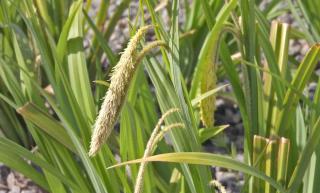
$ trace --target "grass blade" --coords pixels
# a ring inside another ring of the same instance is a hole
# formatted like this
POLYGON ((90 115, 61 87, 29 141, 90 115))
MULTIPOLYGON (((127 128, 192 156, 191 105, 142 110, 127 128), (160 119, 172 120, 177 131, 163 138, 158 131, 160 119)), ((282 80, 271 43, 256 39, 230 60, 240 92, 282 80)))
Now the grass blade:
POLYGON ((284 188, 273 179, 267 176, 261 172, 254 168, 245 164, 228 157, 220 155, 207 153, 189 152, 182 152, 180 153, 170 153, 157 155, 149 157, 145 159, 140 159, 126 162, 107 168, 109 169, 129 164, 139 163, 143 161, 158 161, 165 162, 186 163, 191 164, 208 165, 222 167, 242 172, 259 178, 271 184, 275 188, 279 190, 280 192, 284 192, 284 188))

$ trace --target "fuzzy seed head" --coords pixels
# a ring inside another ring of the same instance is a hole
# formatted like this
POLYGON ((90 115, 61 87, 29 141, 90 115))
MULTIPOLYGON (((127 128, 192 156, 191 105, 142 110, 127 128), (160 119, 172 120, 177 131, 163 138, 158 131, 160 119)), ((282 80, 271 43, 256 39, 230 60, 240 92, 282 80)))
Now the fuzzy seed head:
POLYGON ((130 40, 127 47, 122 54, 118 63, 114 68, 112 73, 110 86, 107 92, 102 105, 95 123, 90 145, 89 156, 94 156, 108 137, 113 129, 126 97, 127 93, 131 80, 138 65, 136 61, 137 55, 137 48, 139 43, 143 36, 153 26, 144 26, 138 30, 136 34, 130 40))
MULTIPOLYGON (((214 95, 212 95, 200 101, 200 114, 202 123, 207 127, 212 127, 214 124, 214 116, 215 106, 216 96, 214 95)), ((202 78, 201 85, 201 94, 202 94, 216 88, 216 77, 215 66, 214 64, 210 64, 209 66, 208 64, 207 75, 202 78)))
MULTIPOLYGON (((146 149, 145 149, 144 153, 143 158, 146 158, 152 154, 152 151, 154 147, 160 138, 160 137, 158 136, 163 134, 163 132, 160 132, 159 134, 160 128, 165 119, 171 114, 175 112, 177 112, 180 110, 177 108, 173 108, 164 113, 160 119, 158 121, 147 143, 146 149)), ((140 165, 138 173, 134 190, 134 193, 142 193, 143 185, 144 172, 147 165, 147 162, 142 162, 140 165)), ((185 126, 181 123, 175 123, 177 124, 172 124, 168 126, 167 125, 168 130, 173 128, 176 127, 181 127, 185 126)))

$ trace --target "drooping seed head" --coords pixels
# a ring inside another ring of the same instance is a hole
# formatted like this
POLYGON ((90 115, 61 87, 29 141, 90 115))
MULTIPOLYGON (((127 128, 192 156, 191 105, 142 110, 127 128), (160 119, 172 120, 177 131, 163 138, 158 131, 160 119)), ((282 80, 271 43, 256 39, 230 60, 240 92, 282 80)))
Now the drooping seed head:
MULTIPOLYGON (((174 109, 170 109, 162 115, 162 116, 158 121, 147 143, 147 145, 144 152, 143 158, 146 158, 151 155, 153 149, 156 144, 161 137, 161 136, 158 135, 162 135, 165 133, 161 132, 159 133, 161 125, 169 115, 175 112, 179 111, 179 109, 177 108, 172 108, 174 109)), ((134 193, 141 193, 143 188, 143 184, 144 172, 147 165, 147 162, 142 162, 140 165, 138 173, 134 190, 134 193)), ((166 127, 168 131, 169 129, 183 127, 185 126, 181 123, 174 123, 176 124, 172 124, 166 127)))
POLYGON ((144 26, 138 30, 136 34, 130 40, 127 47, 122 54, 118 63, 114 68, 112 73, 110 86, 107 92, 100 110, 98 116, 94 125, 94 130, 91 139, 89 154, 91 156, 95 155, 105 141, 109 136, 112 130, 120 112, 123 104, 125 100, 130 83, 135 71, 136 71, 138 64, 136 61, 137 55, 137 48, 139 43, 143 36, 153 26, 144 26))
MULTIPOLYGON (((212 127, 214 124, 214 113, 215 109, 216 95, 212 95, 200 101, 200 115, 202 123, 207 127, 212 127)), ((215 88, 216 88, 216 77, 215 66, 212 62, 208 67, 206 73, 207 71, 207 75, 202 78, 200 87, 201 89, 201 94, 205 93, 215 88)))

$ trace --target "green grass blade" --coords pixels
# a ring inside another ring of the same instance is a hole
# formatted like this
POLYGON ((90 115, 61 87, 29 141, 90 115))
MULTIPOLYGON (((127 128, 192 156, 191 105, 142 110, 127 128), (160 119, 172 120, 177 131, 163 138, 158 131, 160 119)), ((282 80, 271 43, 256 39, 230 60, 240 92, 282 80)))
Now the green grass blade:
MULTIPOLYGON (((18 157, 26 159, 31 161, 35 164, 46 170, 46 172, 50 172, 50 174, 56 177, 69 186, 75 190, 79 190, 79 186, 74 182, 62 174, 55 168, 52 166, 47 162, 41 158, 32 153, 28 150, 9 140, 5 138, 0 137, 0 147, 5 153, 6 151, 10 152, 18 157)), ((29 177, 28 173, 25 175, 29 177)))
POLYGON ((229 125, 223 125, 219 126, 210 128, 203 128, 199 130, 199 134, 201 143, 202 143, 209 139, 214 137, 225 130, 225 129, 229 127, 229 125))
POLYGON ((200 101, 212 95, 214 95, 218 93, 220 91, 227 86, 229 85, 227 84, 225 85, 223 85, 218 87, 206 92, 199 96, 198 96, 191 101, 192 106, 196 106, 200 101))
MULTIPOLYGON (((311 74, 313 73, 314 69, 315 68, 320 56, 320 49, 319 45, 314 45, 309 51, 299 66, 299 67, 292 81, 292 85, 298 92, 302 93, 302 92, 310 78, 311 74)), ((275 128, 277 132, 278 130, 280 134, 284 134, 285 130, 286 132, 290 123, 290 118, 292 118, 292 114, 297 106, 297 104, 300 98, 301 97, 295 93, 290 87, 286 93, 283 103, 283 108, 282 108, 276 123, 275 128)))
POLYGON ((207 24, 207 25, 209 29, 212 28, 212 27, 214 23, 214 16, 212 15, 212 11, 209 9, 211 8, 209 3, 210 3, 209 1, 205 0, 200 0, 202 6, 202 10, 203 9, 207 24))
POLYGON ((27 176, 31 179, 37 184, 46 190, 50 191, 49 190, 49 188, 47 182, 42 174, 39 173, 36 169, 32 167, 24 160, 17 155, 16 155, 9 151, 5 149, 4 149, 0 146, 1 149, 0 154, 0 158, 1 162, 27 176))
POLYGON ((308 167, 313 153, 317 147, 320 141, 320 118, 318 118, 317 121, 313 127, 312 132, 308 140, 306 145, 301 153, 300 157, 293 173, 290 179, 290 180, 287 193, 296 193, 299 188, 302 182, 302 180, 308 167))
MULTIPOLYGON (((255 5, 255 1, 251 0, 240 0, 241 20, 241 26, 242 30, 241 43, 241 51, 243 59, 258 66, 257 61, 260 59, 257 59, 258 55, 256 55, 257 46, 256 35, 256 18, 254 10, 255 5)), ((244 82, 244 88, 245 94, 248 99, 246 101, 247 110, 249 117, 249 121, 250 127, 248 132, 247 130, 246 140, 248 140, 248 143, 252 144, 253 135, 258 134, 260 129, 259 117, 263 111, 259 108, 259 103, 258 99, 259 93, 258 80, 260 79, 259 75, 255 69, 251 67, 247 67, 243 66, 244 82)), ((253 151, 249 145, 246 146, 249 148, 245 148, 245 158, 248 163, 251 163, 252 159, 252 155, 249 153, 253 151)))
POLYGON ((93 30, 95 34, 98 41, 98 44, 101 46, 103 50, 106 54, 110 62, 111 66, 115 66, 116 65, 118 60, 117 56, 113 53, 112 49, 109 47, 108 43, 104 38, 102 33, 100 32, 91 19, 85 11, 83 11, 85 18, 87 21, 89 25, 93 30))
MULTIPOLYGON (((68 62, 69 78, 71 85, 72 90, 77 101, 81 109, 89 120, 90 123, 93 123, 95 116, 95 109, 93 97, 91 90, 88 72, 84 53, 83 42, 83 33, 82 26, 83 28, 82 11, 80 8, 75 8, 75 16, 68 32, 68 57, 67 55, 68 62)), ((71 11, 71 15, 73 14, 71 11)))
POLYGON ((58 62, 61 63, 62 63, 64 57, 67 52, 68 35, 73 22, 79 10, 81 10, 82 3, 80 2, 82 1, 75 1, 73 5, 71 10, 70 11, 69 16, 63 27, 63 28, 59 37, 59 40, 57 44, 57 49, 58 62))
POLYGON ((21 107, 16 111, 19 113, 26 119, 32 122, 36 125, 41 129, 47 133, 56 140, 63 145, 73 152, 76 152, 74 145, 70 142, 70 138, 62 125, 55 120, 46 113, 33 104, 32 103, 28 103, 22 107, 21 107))

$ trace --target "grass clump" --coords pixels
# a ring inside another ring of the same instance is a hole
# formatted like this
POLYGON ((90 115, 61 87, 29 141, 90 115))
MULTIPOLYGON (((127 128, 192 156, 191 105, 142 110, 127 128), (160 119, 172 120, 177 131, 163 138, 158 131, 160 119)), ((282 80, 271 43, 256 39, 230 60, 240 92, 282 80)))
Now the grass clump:
POLYGON ((320 56, 320 27, 316 14, 320 4, 311 0, 293 2, 277 0, 267 3, 262 0, 215 0, 171 1, 141 0, 131 7, 132 0, 122 0, 114 7, 111 1, 52 0, 34 1, 0 0, 0 161, 30 178, 47 192, 62 193, 98 193, 117 192, 136 193, 145 192, 166 193, 170 192, 191 193, 225 192, 224 187, 216 180, 211 167, 217 166, 245 173, 243 192, 254 193, 319 193, 320 175, 319 164, 320 146, 320 79, 316 72, 320 56), (229 103, 240 112, 244 132, 243 161, 235 160, 236 148, 224 142, 227 125, 216 125, 220 122, 215 115, 217 98, 229 103), (227 149, 225 156, 217 152, 203 152, 203 146, 220 140, 227 149), (119 30, 123 24, 128 32, 120 57, 115 49, 114 38, 121 39, 119 30), (306 42, 303 46, 309 47, 309 51, 296 56, 291 54, 291 42, 306 42), (279 16, 292 14, 294 25, 282 23, 279 16), (149 30, 154 30, 154 35, 143 40, 149 30), (316 82, 314 92, 309 92, 309 85, 316 82), (159 52, 150 52, 159 46, 159 52), (122 19, 127 12, 131 17, 122 19), (100 7, 95 12, 92 7, 100 7), (127 165, 126 169, 117 167, 127 165), (119 125, 119 129, 114 129, 115 125, 119 125), (162 140, 166 133, 166 140, 162 140))

